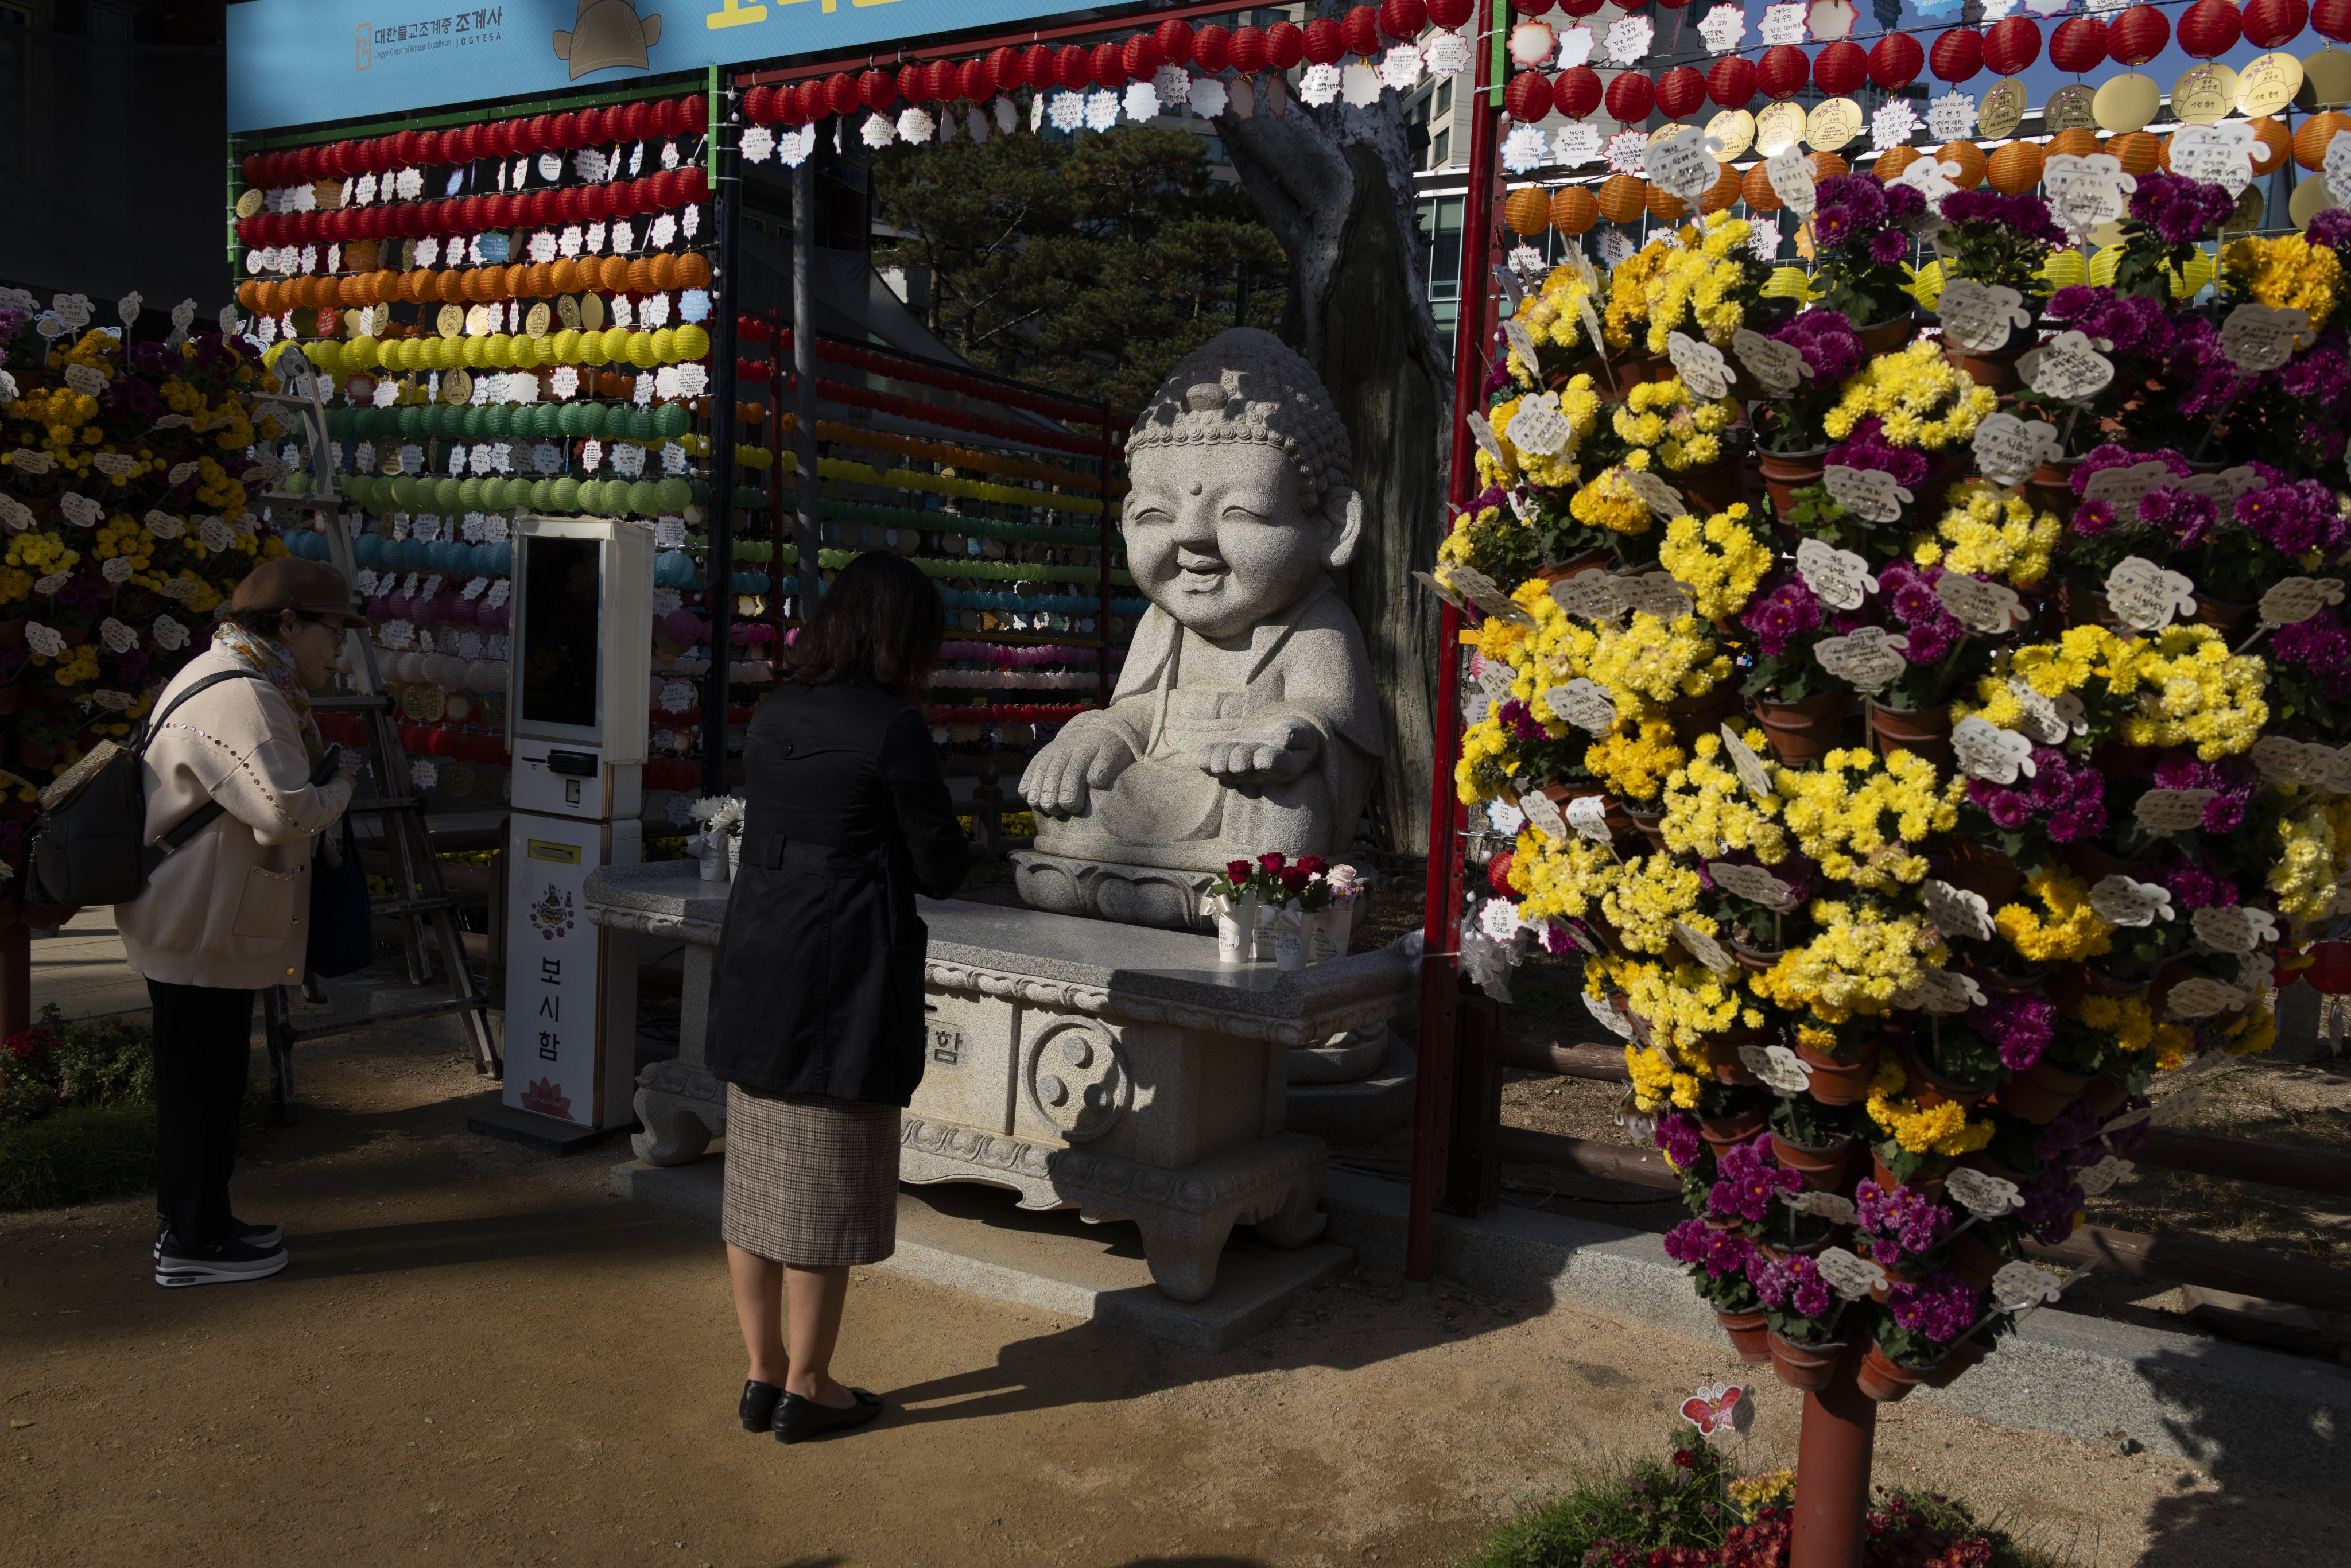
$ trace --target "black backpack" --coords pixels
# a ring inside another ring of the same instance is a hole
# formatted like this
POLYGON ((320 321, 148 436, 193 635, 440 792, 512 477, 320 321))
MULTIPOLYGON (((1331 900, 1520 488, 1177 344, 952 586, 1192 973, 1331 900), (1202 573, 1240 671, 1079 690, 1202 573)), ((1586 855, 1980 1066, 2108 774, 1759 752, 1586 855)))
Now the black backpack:
POLYGON ((43 790, 29 847, 26 896, 28 903, 56 906, 89 907, 129 902, 142 894, 155 868, 224 812, 221 803, 208 800, 151 845, 145 844, 146 803, 142 760, 147 745, 170 714, 187 700, 225 681, 266 679, 256 673, 220 672, 195 683, 142 725, 128 747, 104 740, 43 790))

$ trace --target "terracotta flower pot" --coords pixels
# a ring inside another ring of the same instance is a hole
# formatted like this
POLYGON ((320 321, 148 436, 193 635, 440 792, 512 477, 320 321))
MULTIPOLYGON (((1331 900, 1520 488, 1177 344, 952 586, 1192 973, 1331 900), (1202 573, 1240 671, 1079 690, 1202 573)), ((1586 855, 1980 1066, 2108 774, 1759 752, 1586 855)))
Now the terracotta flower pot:
POLYGON ((1999 850, 1962 840, 1955 847, 1955 857, 1949 880, 1955 885, 1983 896, 1993 912, 2015 899, 2024 887, 2027 877, 2012 858, 1999 850))
POLYGON ((2118 623, 2105 593, 2067 584, 2060 586, 2061 618, 2066 626, 2101 625, 2113 627, 2118 623))
POLYGON ((1923 1111, 1949 1101, 1970 1110, 1991 1092, 1991 1085, 1970 1086, 1945 1077, 1914 1049, 1907 1044, 1900 1051, 1901 1063, 1908 1079, 1908 1091, 1923 1111))
POLYGON ((1702 516, 1729 510, 1731 506, 1746 502, 1744 465, 1740 455, 1729 455, 1703 466, 1667 475, 1667 480, 1684 492, 1702 516))
POLYGON ((2234 635, 2256 612, 2257 605, 2251 602, 2230 602, 2199 598, 2194 621, 2219 629, 2234 640, 2234 635))
POLYGON ((1799 1043, 1796 1049, 1798 1057, 1813 1068, 1810 1091, 1813 1098, 1824 1104, 1844 1105, 1859 1103, 1866 1099, 1869 1082, 1875 1071, 1879 1049, 1874 1041, 1855 1062, 1841 1062, 1829 1054, 1799 1043))
POLYGON ((1834 691, 1797 702, 1782 704, 1758 699, 1752 705, 1755 717, 1764 731, 1773 755, 1785 766, 1802 766, 1815 762, 1839 744, 1843 725, 1844 693, 1834 691))
POLYGON ((1766 1318, 1764 1312, 1733 1313, 1717 1310, 1716 1314, 1719 1322, 1742 1361, 1753 1364, 1765 1364, 1773 1360, 1766 1318))
POLYGON ((1783 956, 1782 950, 1774 949, 1767 950, 1751 948, 1735 939, 1729 944, 1733 957, 1741 967, 1752 973, 1762 973, 1771 968, 1783 956))
POLYGON ((1818 1346, 1798 1345, 1787 1340, 1777 1332, 1767 1330, 1768 1346, 1775 1375, 1784 1384, 1809 1392, 1819 1392, 1828 1387, 1848 1346, 1842 1341, 1818 1346))
POLYGON ((1731 1145, 1749 1141, 1764 1129, 1768 1121, 1768 1107, 1760 1107, 1736 1116, 1699 1121, 1699 1131, 1702 1141, 1718 1155, 1731 1145))
POLYGON ((1834 1191, 1842 1186, 1855 1145, 1849 1136, 1823 1148, 1813 1148, 1793 1143, 1775 1130, 1771 1134, 1772 1154, 1780 1165, 1799 1174, 1806 1186, 1815 1190, 1834 1191))
POLYGON ((2129 1091, 2126 1085, 2110 1075, 2102 1075, 2091 1083, 2086 1092, 2092 1110, 2102 1121, 2115 1113, 2129 1099, 2129 1091))
POLYGON ((2045 1125, 2062 1113, 2076 1095, 2073 1092, 2061 1092, 2046 1084, 2036 1081, 2028 1073, 2011 1079, 2001 1085, 1993 1097, 1993 1103, 2001 1109, 2033 1125, 2045 1125))
POLYGON ((1739 701, 1737 688, 1726 681, 1698 696, 1679 698, 1667 705, 1666 713, 1679 744, 1685 748, 1692 747, 1699 736, 1718 733, 1720 726, 1737 711, 1739 701))
POLYGON ((1989 1352, 1980 1339, 1963 1339, 1949 1348, 1943 1359, 1924 1379, 1926 1385, 1938 1390, 1949 1387, 1965 1372, 1981 1361, 1989 1352))
POLYGON ((1954 349, 1947 350, 1945 358, 1952 366, 1970 377, 1977 385, 2003 392, 2013 391, 2022 382, 2016 361, 2033 346, 2037 335, 2027 332, 2023 340, 2000 350, 1977 353, 1954 349))
POLYGON ((1857 1370, 1856 1380, 1860 1391, 1871 1400, 1880 1403, 1897 1402, 1930 1376, 1935 1368, 1913 1369, 1896 1364, 1874 1342, 1868 1348, 1857 1370))
POLYGON ((1621 812, 1632 830, 1638 832, 1654 852, 1663 852, 1667 849, 1662 827, 1664 813, 1662 810, 1652 812, 1644 811, 1624 804, 1621 812))
POLYGON ((2027 497, 2035 508, 2055 513, 2061 521, 2069 524, 2078 502, 2072 490, 2071 478, 2080 458, 2063 458, 2043 463, 2026 481, 2024 488, 2027 497))
POLYGON ((1869 719, 1881 754, 1889 757, 1896 751, 1908 751, 1922 758, 1939 770, 1949 772, 1953 765, 1953 750, 1950 737, 1953 726, 1948 708, 1912 710, 1896 708, 1873 701, 1868 706, 1869 719))
POLYGON ((1894 1265, 1879 1262, 1878 1266, 1885 1278, 1885 1283, 1873 1287, 1868 1297, 1874 1302, 1882 1306, 1887 1303, 1892 1287, 1898 1284, 1913 1282, 1914 1276, 1894 1265))
POLYGON ((1760 471, 1776 516, 1784 517, 1792 506, 1794 491, 1822 483, 1827 447, 1813 450, 1795 453, 1760 453, 1760 471))
POLYGON ((1917 321, 1915 314, 1904 314, 1858 329, 1857 333, 1867 354, 1872 357, 1880 357, 1896 353, 1910 343, 1917 332, 1917 321))
POLYGON ((1586 550, 1558 563, 1540 570, 1536 575, 1549 582, 1563 581, 1590 572, 1606 570, 1612 559, 1612 551, 1604 547, 1586 550))

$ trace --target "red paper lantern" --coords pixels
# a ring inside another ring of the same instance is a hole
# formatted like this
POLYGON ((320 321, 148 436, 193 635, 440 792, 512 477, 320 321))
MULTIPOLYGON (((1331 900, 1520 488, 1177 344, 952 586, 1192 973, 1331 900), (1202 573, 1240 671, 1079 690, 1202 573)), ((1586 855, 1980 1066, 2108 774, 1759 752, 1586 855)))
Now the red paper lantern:
POLYGON ((265 160, 263 154, 256 152, 246 155, 239 164, 240 172, 246 185, 256 187, 260 186, 265 160))
POLYGON ((1756 90, 1757 72, 1754 64, 1742 57, 1732 55, 1719 59, 1708 71, 1707 79, 1709 98, 1724 110, 1740 110, 1752 100, 1756 90))
POLYGON ((1983 62, 1983 42, 1981 35, 1971 28, 1959 27, 1947 30, 1937 39, 1929 53, 1929 68, 1938 79, 1953 84, 1963 83, 1980 72, 1983 62))
POLYGON ((878 113, 892 107, 897 98, 897 82, 891 73, 878 69, 869 69, 861 76, 858 82, 860 101, 867 110, 878 113))
MULTIPOLYGON (((653 132, 656 110, 650 102, 641 99, 628 104, 621 111, 622 136, 629 140, 642 140, 653 132)), ((493 150, 488 139, 487 128, 485 128, 485 137, 482 146, 483 155, 490 155, 493 150)), ((844 73, 835 78, 848 84, 849 89, 853 95, 855 82, 844 73)))
POLYGON ((1153 77, 1162 64, 1163 57, 1155 39, 1147 32, 1128 39, 1121 48, 1121 61, 1127 77, 1133 79, 1147 80, 1153 77))
POLYGON ((2335 42, 2351 41, 2351 0, 2316 0, 2312 16, 2313 24, 2323 36, 2335 42))
POLYGON ((1382 0, 1378 12, 1380 28, 1385 36, 1397 41, 1409 43, 1416 39, 1425 25, 1431 19, 1429 8, 1422 0, 1382 0))
POLYGON ((901 68, 895 75, 895 89, 898 97, 914 105, 931 101, 928 68, 926 64, 908 64, 901 68))
POLYGON ((1869 51, 1868 64, 1870 78, 1875 84, 1889 91, 1898 91, 1914 82, 1925 61, 1924 50, 1915 38, 1907 34, 1897 32, 1886 34, 1869 51))
POLYGON ((1121 50, 1117 46, 1106 43, 1095 47, 1089 54, 1089 73, 1092 83, 1097 88, 1114 90, 1124 86, 1127 78, 1121 50))
POLYGON ((1056 52, 1054 62, 1054 81, 1065 90, 1081 90, 1090 84, 1092 74, 1092 52, 1083 47, 1072 45, 1064 47, 1056 52))
POLYGON ((1303 57, 1303 31, 1294 24, 1286 21, 1275 24, 1268 29, 1266 34, 1269 60, 1275 69, 1287 70, 1297 66, 1303 57))
POLYGON ((2132 5, 2114 19, 2108 30, 2108 53, 2117 63, 2135 68, 2158 57, 2170 38, 2170 26, 2163 13, 2151 5, 2132 5))
POLYGON ((1234 68, 1246 75, 1253 75, 1264 69, 1270 58, 1266 34, 1263 29, 1251 26, 1238 29, 1232 36, 1229 49, 1229 62, 1234 68))
POLYGON ((502 193, 485 196, 482 211, 483 226, 494 229, 502 229, 510 226, 514 220, 512 197, 502 193))
POLYGON ((1560 10, 1567 16, 1578 18, 1592 16, 1600 9, 1602 0, 1561 0, 1560 10))
POLYGON ((556 144, 561 150, 572 152, 588 144, 584 130, 584 115, 575 111, 568 111, 556 117, 555 130, 556 144))
POLYGON ((595 145, 611 139, 607 132, 608 110, 601 106, 581 111, 580 117, 582 145, 595 145))
MULTIPOLYGON (((531 118, 529 124, 535 151, 539 152, 555 150, 559 144, 557 116, 543 113, 531 118)), ((704 124, 707 124, 706 110, 704 124)))
POLYGON ((1304 53, 1306 60, 1318 65, 1334 64, 1343 56, 1346 47, 1339 23, 1330 17, 1320 17, 1309 22, 1304 28, 1304 53))
POLYGON ((955 96, 977 104, 984 100, 989 94, 993 87, 992 76, 985 59, 972 59, 961 63, 956 69, 955 96))
POLYGON ((1759 62, 1757 73, 1759 86, 1765 98, 1777 101, 1792 98, 1805 88, 1810 79, 1811 61, 1802 49, 1791 45, 1779 45, 1767 49, 1759 62))
POLYGON ((1540 71, 1519 72, 1511 78, 1505 90, 1505 106, 1512 118, 1523 123, 1531 123, 1545 118, 1553 108, 1552 84, 1540 71))
POLYGON ((983 57, 987 82, 998 91, 1008 91, 1023 82, 1026 69, 1026 56, 1022 51, 1008 46, 1000 46, 983 57))
POLYGON ((1193 57, 1195 33, 1190 25, 1183 20, 1171 18, 1159 24, 1153 35, 1165 62, 1180 66, 1189 63, 1193 57))
POLYGON ((1604 97, 1611 118, 1627 125, 1635 125, 1646 120, 1656 107, 1656 84, 1643 72, 1628 70, 1620 73, 1609 81, 1604 97))
POLYGON ((2311 950, 2312 963, 2302 970, 2291 972, 2307 980, 2314 989, 2324 995, 2351 994, 2351 941, 2314 943, 2311 950))
POLYGON ((1429 22, 1439 27, 1457 30, 1467 24, 1476 10, 1476 0, 1427 0, 1427 16, 1429 22))
POLYGON ((1579 65, 1561 73, 1552 83, 1552 106, 1573 120, 1582 120, 1590 116, 1601 104, 1604 89, 1597 72, 1587 65, 1579 65))
POLYGON ((683 202, 687 204, 698 204, 708 196, 708 174, 705 166, 700 163, 693 163, 679 171, 683 202))
MULTIPOLYGON (((1232 32, 1220 25, 1211 24, 1198 29, 1193 37, 1192 60, 1203 73, 1214 75, 1225 69, 1230 62, 1230 53, 1233 38, 1232 32)), ((2346 5, 2351 5, 2351 0, 2345 0, 2346 5)))
POLYGON ((792 89, 792 102, 789 117, 795 124, 805 126, 822 120, 829 111, 828 89, 824 81, 810 78, 798 84, 792 89))
POLYGON ((1346 49, 1359 57, 1370 57, 1381 52, 1381 24, 1378 11, 1371 5, 1358 5, 1348 11, 1340 25, 1346 49))
POLYGON ((2307 24, 2310 13, 2306 0, 2249 0, 2241 17, 2244 37, 2262 50, 2276 49, 2297 37, 2307 24))
POLYGON ((2034 63, 2040 56, 2043 39, 2039 23, 2029 16, 2008 16, 1997 22, 1986 32, 1983 51, 1985 61, 1996 75, 2003 77, 2016 76, 2034 63))
MULTIPOLYGON (((2050 42, 2050 59, 2058 68, 2079 75, 2094 69, 2107 57, 2107 24, 2095 16, 2082 16, 2069 18, 2058 26, 2050 42)), ((2347 9, 2351 9, 2351 0, 2344 0, 2347 9)))
POLYGON ((675 99, 662 99, 652 106, 653 133, 657 136, 666 138, 677 136, 683 129, 680 122, 680 107, 675 99))
POLYGON ((860 95, 856 78, 841 71, 827 78, 825 84, 825 99, 827 110, 833 115, 846 115, 853 112, 859 106, 860 95))
POLYGON ((1825 95, 1841 97, 1852 93, 1863 84, 1867 73, 1867 53, 1857 44, 1846 38, 1828 43, 1813 58, 1813 79, 1825 95))
POLYGON ((1512 8, 1520 15, 1537 18, 1552 10, 1553 0, 1511 0, 1512 8))
POLYGON ((1706 77, 1693 67, 1682 66, 1667 71, 1656 83, 1657 104, 1670 120, 1681 120, 1701 109, 1707 96, 1708 87, 1706 77))
POLYGON ((946 102, 957 96, 956 62, 942 59, 929 62, 921 68, 923 101, 946 102))
POLYGON ((2231 49, 2243 34, 2243 24, 2236 6, 2228 0, 2197 0, 2180 17, 2178 31, 2180 47, 2188 55, 2205 59, 2212 59, 2231 49))
POLYGON ((414 164, 417 161, 417 151, 422 140, 421 132, 414 130, 406 130, 395 134, 393 141, 398 156, 402 164, 414 164))

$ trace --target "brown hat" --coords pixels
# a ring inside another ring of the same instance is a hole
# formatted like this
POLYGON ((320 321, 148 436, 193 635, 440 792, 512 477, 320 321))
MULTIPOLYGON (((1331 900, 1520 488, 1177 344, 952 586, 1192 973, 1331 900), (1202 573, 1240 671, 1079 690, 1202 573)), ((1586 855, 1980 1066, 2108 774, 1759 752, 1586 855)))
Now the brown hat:
POLYGON ((226 610, 233 616, 251 611, 291 610, 306 617, 339 626, 364 625, 365 617, 355 609, 349 583, 340 570, 328 563, 292 557, 283 557, 260 562, 238 584, 226 610))

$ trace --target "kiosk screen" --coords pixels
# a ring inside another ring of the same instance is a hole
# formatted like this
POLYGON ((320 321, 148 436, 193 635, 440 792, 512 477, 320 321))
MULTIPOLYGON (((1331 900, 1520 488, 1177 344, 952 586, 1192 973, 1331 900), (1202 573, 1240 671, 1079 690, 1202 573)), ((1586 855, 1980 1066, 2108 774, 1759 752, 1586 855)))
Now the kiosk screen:
POLYGON ((601 613, 601 540, 538 536, 528 540, 524 586, 524 621, 517 665, 520 680, 520 720, 529 727, 559 726, 590 732, 596 730, 601 613))

